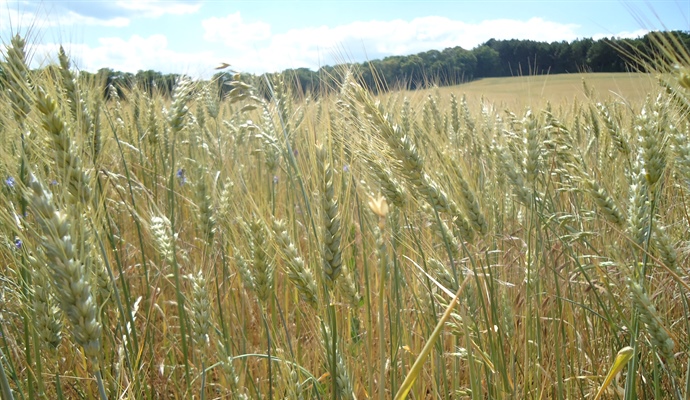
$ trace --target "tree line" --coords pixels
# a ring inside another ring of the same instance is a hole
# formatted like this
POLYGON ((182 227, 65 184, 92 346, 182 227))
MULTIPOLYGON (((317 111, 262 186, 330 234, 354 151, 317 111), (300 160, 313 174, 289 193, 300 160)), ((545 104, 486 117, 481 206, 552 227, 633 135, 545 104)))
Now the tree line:
POLYGON ((597 40, 589 38, 551 43, 528 40, 500 40, 492 39, 469 51, 458 46, 439 51, 433 50, 405 56, 392 56, 368 62, 335 66, 327 66, 315 71, 304 68, 283 71, 292 78, 295 85, 305 93, 322 91, 324 83, 339 76, 338 71, 347 67, 356 72, 364 83, 373 90, 396 88, 416 89, 433 85, 443 86, 459 84, 482 78, 584 72, 614 72, 645 71, 645 60, 658 59, 664 55, 656 53, 661 34, 669 42, 687 49, 682 54, 687 54, 690 47, 690 33, 682 31, 652 32, 635 39, 604 38, 597 40))
MULTIPOLYGON (((632 39, 604 38, 597 40, 589 38, 549 43, 529 40, 500 40, 492 39, 470 50, 457 46, 440 50, 432 50, 410 55, 386 57, 380 60, 323 67, 315 71, 307 68, 289 69, 282 72, 282 77, 293 85, 296 93, 314 95, 332 90, 337 90, 343 71, 348 70, 356 74, 367 87, 376 92, 393 88, 417 89, 434 85, 442 86, 453 85, 487 77, 497 77, 584 72, 624 72, 632 70, 644 70, 644 64, 641 60, 663 56, 655 53, 653 44, 660 34, 674 38, 673 43, 690 49, 690 33, 683 31, 649 33, 640 38, 632 39)), ((171 94, 180 74, 163 74, 154 70, 139 71, 135 74, 103 68, 94 73, 80 71, 80 78, 102 85, 104 97, 112 95, 108 87, 114 87, 120 95, 135 87, 149 93, 171 94)), ((217 83, 220 96, 224 96, 232 88, 224 84, 232 79, 232 72, 219 72, 213 76, 213 81, 217 83)), ((242 74, 245 79, 254 81, 261 87, 264 76, 242 74)), ((0 63, 0 87, 4 86, 3 71, 0 63)), ((272 78, 277 74, 266 74, 272 78)))

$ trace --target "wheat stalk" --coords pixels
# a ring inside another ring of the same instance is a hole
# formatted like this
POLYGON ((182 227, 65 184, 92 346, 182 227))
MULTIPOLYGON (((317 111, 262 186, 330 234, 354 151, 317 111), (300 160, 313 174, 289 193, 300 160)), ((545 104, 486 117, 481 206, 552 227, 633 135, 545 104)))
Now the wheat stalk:
POLYGON ((305 261, 299 254, 298 250, 289 236, 285 222, 274 218, 272 221, 272 227, 275 239, 284 256, 287 266, 288 279, 295 285, 301 297, 311 306, 315 309, 319 309, 319 299, 317 285, 316 281, 310 269, 305 265, 305 261))
POLYGON ((42 246, 53 281, 54 286, 60 307, 70 321, 72 334, 75 340, 83 349, 85 355, 90 362, 92 371, 98 371, 101 354, 101 325, 97 318, 98 310, 93 294, 91 283, 87 277, 87 269, 92 260, 85 259, 78 253, 80 246, 72 242, 73 228, 67 214, 59 211, 54 205, 52 196, 35 177, 30 183, 31 192, 30 197, 30 204, 40 228, 42 246))

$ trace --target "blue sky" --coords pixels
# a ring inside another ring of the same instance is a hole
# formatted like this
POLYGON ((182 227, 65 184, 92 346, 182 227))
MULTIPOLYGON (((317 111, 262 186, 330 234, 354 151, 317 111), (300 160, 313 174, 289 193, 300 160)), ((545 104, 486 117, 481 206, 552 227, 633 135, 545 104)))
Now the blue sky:
POLYGON ((32 46, 34 64, 46 63, 55 58, 58 46, 62 44, 73 58, 76 67, 93 72, 103 67, 130 72, 147 69, 209 77, 220 62, 228 62, 237 70, 256 73, 302 67, 312 68, 347 61, 360 61, 457 46, 470 49, 490 39, 527 39, 547 41, 569 41, 585 37, 637 37, 653 29, 690 30, 690 0, 610 1, 606 0, 476 1, 447 0, 443 1, 365 1, 359 0, 319 1, 256 0, 252 1, 188 0, 28 1, 0 0, 0 38, 5 44, 16 31, 26 35, 32 46))

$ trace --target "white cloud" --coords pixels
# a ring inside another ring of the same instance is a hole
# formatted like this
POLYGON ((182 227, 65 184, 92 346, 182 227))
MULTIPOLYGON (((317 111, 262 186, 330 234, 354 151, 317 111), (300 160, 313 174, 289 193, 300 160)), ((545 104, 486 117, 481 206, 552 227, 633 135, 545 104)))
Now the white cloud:
POLYGON ((23 9, 15 4, 11 4, 7 2, 3 4, 0 0, 0 32, 10 30, 10 28, 15 32, 30 28, 44 29, 53 27, 84 26, 121 27, 129 26, 130 20, 122 16, 106 18, 103 19, 81 14, 71 10, 49 7, 48 5, 35 7, 29 7, 23 9))
POLYGON ((624 31, 614 34, 608 34, 600 33, 592 35, 592 39, 597 40, 614 37, 620 39, 634 39, 646 35, 650 31, 645 29, 640 29, 633 31, 624 31))
POLYGON ((73 26, 125 27, 129 25, 132 18, 155 18, 165 15, 184 15, 196 13, 201 7, 201 3, 197 0, 118 0, 114 2, 93 2, 71 1, 65 2, 41 2, 0 0, 0 32, 7 31, 11 28, 15 31, 32 27, 40 29, 55 27, 63 28, 73 26))
POLYGON ((113 4, 117 7, 140 16, 157 17, 167 14, 178 15, 183 15, 196 13, 201 8, 201 3, 194 1, 178 1, 146 0, 118 0, 113 4))
POLYGON ((43 24, 55 24, 47 26, 58 26, 81 25, 94 25, 110 27, 125 27, 129 25, 130 21, 128 18, 122 17, 117 17, 104 20, 79 14, 69 10, 64 16, 59 16, 56 18, 44 18, 43 24))
POLYGON ((490 39, 526 39, 544 41, 574 40, 578 37, 576 24, 563 24, 535 18, 525 21, 505 19, 488 20, 477 23, 468 23, 438 16, 421 17, 408 21, 401 20, 383 21, 359 21, 334 27, 323 26, 302 28, 271 35, 270 26, 261 22, 245 23, 238 12, 223 18, 216 17, 202 21, 205 32, 204 38, 208 41, 222 42, 228 46, 229 58, 238 69, 254 72, 272 71, 298 67, 316 68, 322 65, 384 57, 390 55, 406 55, 428 50, 459 46, 470 49, 490 39))
POLYGON ((245 23, 242 18, 239 12, 227 15, 226 17, 212 17, 202 21, 202 26, 204 29, 204 39, 211 42, 220 42, 229 47, 239 49, 270 38, 271 34, 271 29, 269 24, 263 22, 245 23))
MULTIPOLYGON (((156 34, 145 38, 135 34, 126 40, 113 37, 99 39, 99 45, 94 47, 84 44, 64 44, 65 50, 70 56, 75 66, 79 69, 94 72, 101 68, 109 68, 119 71, 135 73, 139 70, 147 70, 151 69, 166 73, 185 73, 195 76, 208 76, 217 61, 211 52, 177 52, 168 48, 168 40, 164 35, 156 34)), ((59 44, 31 45, 31 50, 35 54, 34 59, 43 64, 56 59, 59 44)))

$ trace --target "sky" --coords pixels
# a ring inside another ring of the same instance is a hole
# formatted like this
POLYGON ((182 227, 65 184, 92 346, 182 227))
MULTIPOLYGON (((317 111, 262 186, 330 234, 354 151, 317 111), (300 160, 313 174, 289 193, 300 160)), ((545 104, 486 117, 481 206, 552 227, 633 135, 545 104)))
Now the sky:
POLYGON ((223 1, 219 0, 158 0, 34 1, 0 0, 0 41, 5 45, 16 32, 26 37, 31 49, 33 67, 55 62, 58 46, 63 45, 77 69, 93 72, 105 68, 134 73, 150 69, 166 73, 182 73, 204 78, 212 75, 219 64, 228 62, 234 70, 253 73, 273 72, 304 67, 312 69, 344 62, 359 62, 458 46, 469 50, 491 39, 526 39, 542 41, 572 41, 579 38, 638 37, 651 30, 690 30, 690 0, 611 1, 607 0, 535 0, 531 1, 495 0, 414 0, 319 0, 288 1, 284 0, 223 1))

